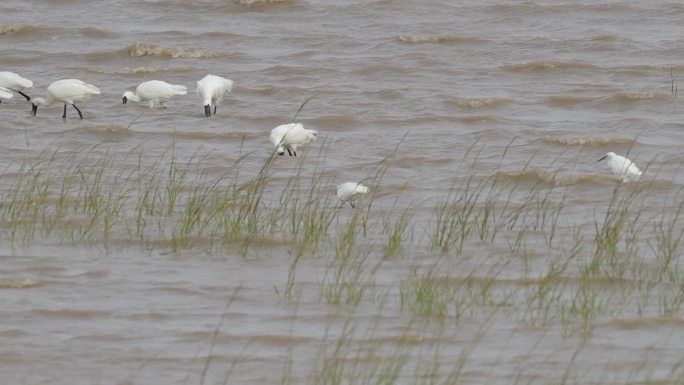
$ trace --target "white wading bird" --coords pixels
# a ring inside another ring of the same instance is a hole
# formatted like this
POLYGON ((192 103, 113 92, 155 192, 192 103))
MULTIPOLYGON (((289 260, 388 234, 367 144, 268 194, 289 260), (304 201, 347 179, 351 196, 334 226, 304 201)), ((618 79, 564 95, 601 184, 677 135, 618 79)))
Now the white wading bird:
POLYGON ((49 85, 47 89, 47 94, 46 98, 35 98, 32 103, 32 115, 36 116, 38 107, 43 106, 48 107, 57 102, 64 102, 64 112, 62 118, 66 120, 66 114, 67 104, 71 104, 75 108, 78 113, 80 118, 83 119, 82 113, 74 103, 88 99, 92 95, 99 95, 100 91, 96 86, 89 84, 77 79, 63 79, 54 82, 49 85))
POLYGON ((619 177, 620 177, 622 182, 637 181, 641 177, 642 173, 632 161, 626 158, 616 154, 612 152, 608 152, 608 153, 597 161, 597 163, 607 158, 608 160, 608 164, 612 172, 619 177))
POLYGON ((2 87, 0 87, 0 99, 9 99, 13 97, 13 93, 12 90, 2 87))
MULTIPOLYGON (((25 97, 27 101, 30 101, 30 97, 21 90, 33 87, 33 82, 15 73, 6 71, 0 71, 0 87, 10 90, 10 92, 16 92, 20 94, 25 97)), ((11 98, 9 97, 3 97, 6 98, 11 98)))
POLYGON ((299 145, 304 145, 313 141, 316 139, 318 132, 314 130, 305 129, 301 123, 291 123, 277 126, 271 130, 270 139, 277 152, 280 156, 284 155, 286 149, 290 156, 297 156, 297 149, 299 145))
POLYGON ((340 201, 344 202, 348 201, 353 209, 355 206, 355 198, 359 195, 368 193, 369 189, 368 187, 362 184, 355 182, 346 182, 337 186, 337 196, 340 201))
POLYGON ((162 81, 154 80, 144 82, 137 86, 136 92, 126 91, 123 95, 123 104, 126 104, 129 100, 135 102, 144 102, 148 103, 150 108, 153 108, 155 103, 164 108, 166 108, 165 103, 174 96, 187 94, 186 87, 182 85, 175 85, 162 81))
POLYGON ((214 75, 207 75, 197 82, 197 93, 202 99, 206 117, 212 116, 211 107, 213 103, 214 109, 213 114, 216 115, 217 106, 221 101, 225 93, 232 91, 233 82, 232 80, 214 75))

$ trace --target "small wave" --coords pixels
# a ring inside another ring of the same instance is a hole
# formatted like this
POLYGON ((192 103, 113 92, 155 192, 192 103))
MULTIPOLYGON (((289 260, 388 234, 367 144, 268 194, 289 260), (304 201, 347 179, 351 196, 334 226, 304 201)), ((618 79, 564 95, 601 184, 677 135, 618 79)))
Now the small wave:
POLYGON ((138 42, 125 48, 132 57, 152 56, 163 57, 169 57, 174 59, 181 58, 212 58, 224 56, 229 56, 230 54, 214 51, 198 49, 190 49, 172 48, 151 44, 147 44, 138 42))
POLYGON ((85 27, 78 30, 81 35, 88 37, 100 39, 106 38, 110 38, 118 36, 117 34, 112 32, 92 27, 85 27))
POLYGON ((597 34, 599 35, 594 35, 590 37, 591 42, 592 41, 615 41, 619 40, 619 36, 611 34, 597 34))
POLYGON ((423 43, 440 44, 456 44, 477 43, 485 41, 487 39, 472 36, 452 35, 439 35, 435 36, 429 35, 402 35, 397 38, 397 40, 403 43, 408 43, 419 44, 423 43))
POLYGON ((630 103, 642 101, 658 101, 669 100, 670 96, 662 93, 646 92, 618 92, 611 97, 612 100, 619 103, 630 103))
POLYGON ((79 69, 94 73, 112 75, 145 75, 170 72, 188 72, 194 70, 190 67, 168 67, 164 68, 148 67, 136 67, 112 68, 92 67, 88 67, 79 69))
POLYGON ((604 137, 591 137, 569 138, 557 136, 546 136, 541 140, 545 143, 554 145, 571 146, 601 146, 614 145, 627 146, 631 145, 636 141, 633 139, 604 137))
POLYGON ((101 318, 109 316, 110 312, 105 311, 91 310, 63 309, 58 310, 48 309, 37 309, 30 312, 40 318, 55 318, 78 319, 101 318))
POLYGON ((464 116, 459 118, 460 121, 467 124, 475 124, 488 123, 497 122, 500 120, 498 116, 492 115, 470 115, 468 116, 464 116))
POLYGON ((567 186, 593 182, 595 181, 597 177, 593 175, 578 175, 574 176, 570 175, 562 175, 543 170, 524 170, 526 171, 504 172, 497 172, 494 176, 495 179, 499 181, 507 181, 517 183, 523 183, 536 184, 541 183, 553 186, 567 186))
POLYGON ((316 118, 311 121, 313 125, 321 126, 336 127, 346 127, 360 124, 360 120, 356 116, 348 115, 327 115, 316 118))
POLYGON ((278 87, 272 86, 265 86, 260 88, 256 88, 242 87, 241 89, 241 93, 247 93, 259 95, 263 96, 272 95, 276 94, 280 89, 278 87))
POLYGON ((281 4, 293 3, 295 1, 289 0, 237 0, 236 2, 240 5, 247 6, 260 5, 281 4))
POLYGON ((0 25, 0 36, 6 35, 23 36, 27 36, 39 33, 45 29, 37 26, 22 24, 18 24, 14 25, 0 25))
POLYGON ((564 61, 535 61, 527 63, 508 65, 504 66, 505 69, 515 72, 536 72, 554 70, 588 70, 598 68, 595 66, 584 62, 564 61))
POLYGON ((104 133, 110 133, 117 134, 130 133, 131 131, 126 128, 126 127, 114 124, 109 125, 95 126, 84 127, 84 129, 89 132, 104 133))
POLYGON ((579 104, 595 100, 595 98, 582 96, 564 95, 557 95, 555 96, 551 96, 546 98, 547 104, 553 107, 572 107, 579 104))
POLYGON ((31 288, 41 286, 45 284, 44 281, 28 278, 5 278, 0 280, 0 288, 10 288, 14 289, 27 288, 31 288))
POLYGON ((493 98, 451 98, 446 101, 446 103, 460 107, 464 108, 475 109, 485 107, 489 107, 503 105, 510 103, 514 100, 510 98, 498 97, 493 98))

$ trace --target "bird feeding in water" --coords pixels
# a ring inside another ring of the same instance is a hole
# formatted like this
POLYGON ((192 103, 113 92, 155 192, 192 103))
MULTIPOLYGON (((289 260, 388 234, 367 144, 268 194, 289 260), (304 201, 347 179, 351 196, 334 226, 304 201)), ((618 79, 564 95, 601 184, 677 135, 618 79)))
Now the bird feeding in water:
POLYGON ((123 95, 123 104, 126 104, 129 100, 135 102, 143 102, 148 103, 149 107, 153 108, 155 103, 161 107, 166 108, 165 103, 174 96, 187 94, 186 87, 182 85, 175 85, 162 81, 154 80, 144 82, 137 86, 135 93, 127 90, 123 95))
POLYGON ((612 152, 608 152, 608 153, 597 161, 597 163, 607 158, 608 164, 611 170, 616 176, 620 177, 622 182, 637 181, 641 177, 642 173, 634 163, 630 160, 622 156, 616 154, 612 152))
POLYGON ((345 202, 349 202, 352 208, 354 208, 356 204, 356 197, 362 194, 368 193, 369 189, 368 187, 360 183, 354 182, 346 182, 337 186, 337 196, 340 201, 345 202))
POLYGON ((64 102, 64 110, 62 118, 66 120, 66 114, 67 104, 71 104, 78 113, 80 118, 83 119, 82 113, 75 103, 86 100, 92 95, 99 95, 100 91, 96 86, 89 84, 77 79, 64 79, 53 82, 47 87, 47 94, 46 98, 35 98, 32 103, 32 115, 36 116, 38 107, 43 106, 48 107, 58 102, 64 102))
POLYGON ((280 156, 284 155, 286 149, 290 156, 296 156, 298 146, 308 144, 316 139, 318 132, 314 130, 305 129, 301 123, 291 123, 277 126, 271 130, 270 139, 277 152, 280 156))
MULTIPOLYGON (((25 78, 15 73, 7 71, 0 71, 0 87, 9 90, 11 94, 12 92, 16 92, 25 97, 28 102, 32 99, 28 95, 23 92, 24 89, 33 87, 33 81, 25 78)), ((5 98, 10 98, 13 96, 0 96, 0 97, 5 98)))
POLYGON ((197 82, 197 93, 202 99, 206 117, 212 117, 211 105, 215 106, 212 114, 216 115, 217 106, 221 101, 226 92, 231 92, 233 84, 233 81, 219 76, 209 74, 197 82))

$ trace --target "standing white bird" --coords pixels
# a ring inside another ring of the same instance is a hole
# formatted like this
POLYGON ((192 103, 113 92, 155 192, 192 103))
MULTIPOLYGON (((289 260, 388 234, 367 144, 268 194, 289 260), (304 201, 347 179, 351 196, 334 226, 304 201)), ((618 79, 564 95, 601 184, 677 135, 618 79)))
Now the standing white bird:
POLYGON ((12 92, 16 92, 20 94, 25 97, 27 101, 30 101, 30 97, 21 90, 33 87, 33 82, 15 73, 7 71, 0 71, 0 87, 10 90, 12 92))
POLYGON ((205 111, 205 115, 208 117, 212 116, 211 109, 212 103, 214 106, 214 115, 216 114, 217 106, 221 101, 225 93, 232 91, 233 81, 219 76, 209 74, 197 82, 197 94, 201 97, 205 111))
POLYGON ((271 130, 270 139, 277 152, 280 156, 284 155, 286 148, 290 156, 296 156, 298 146, 308 144, 316 139, 318 132, 314 130, 305 129, 301 123, 290 123, 277 126, 271 130))
POLYGON ((641 177, 642 173, 632 161, 622 156, 616 154, 612 152, 608 152, 608 153, 597 161, 597 163, 607 158, 608 160, 608 164, 612 172, 619 177, 620 177, 622 182, 637 181, 641 177))
POLYGON ((368 187, 360 183, 354 182, 346 182, 337 186, 337 196, 339 200, 344 202, 348 201, 353 209, 355 206, 355 198, 359 195, 368 193, 369 189, 368 187))
POLYGON ((162 81, 154 80, 144 82, 137 86, 136 92, 126 91, 123 95, 123 104, 126 104, 129 100, 135 102, 144 102, 148 103, 150 108, 153 108, 155 103, 164 108, 166 108, 165 103, 174 96, 187 94, 186 87, 182 85, 175 85, 162 81))
POLYGON ((62 118, 66 120, 66 114, 67 104, 71 104, 75 108, 78 113, 80 118, 83 119, 82 113, 74 103, 88 99, 92 95, 99 95, 100 91, 96 86, 89 84, 77 79, 63 79, 54 82, 49 85, 47 89, 47 94, 46 98, 36 98, 33 100, 32 115, 36 116, 38 107, 43 106, 48 107, 57 102, 64 102, 64 112, 62 118))
POLYGON ((0 99, 9 99, 13 97, 13 93, 12 90, 2 87, 0 87, 0 99))

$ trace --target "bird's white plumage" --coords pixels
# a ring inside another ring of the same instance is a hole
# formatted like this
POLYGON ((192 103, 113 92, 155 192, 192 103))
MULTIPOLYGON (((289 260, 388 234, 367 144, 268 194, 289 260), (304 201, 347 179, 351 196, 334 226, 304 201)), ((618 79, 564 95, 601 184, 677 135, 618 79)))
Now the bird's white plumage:
POLYGON ((634 163, 629 159, 609 151, 605 156, 598 160, 607 159, 607 162, 612 172, 617 176, 624 182, 635 181, 641 177, 642 173, 634 163))
POLYGON ((349 201, 354 208, 354 199, 359 195, 368 193, 369 189, 368 187, 360 183, 354 182, 345 182, 337 186, 337 192, 336 194, 339 200, 345 202, 349 201))
POLYGON ((135 102, 144 102, 148 103, 151 109, 155 103, 162 106, 171 98, 174 96, 187 94, 187 90, 185 86, 181 85, 174 85, 163 81, 155 80, 150 80, 137 85, 136 92, 127 91, 123 94, 124 102, 125 104, 128 99, 135 102))
POLYGON ((0 99, 8 99, 13 97, 13 95, 12 90, 2 87, 0 87, 0 99))
POLYGON ((92 95, 100 95, 100 90, 96 86, 89 84, 77 79, 64 79, 53 82, 47 87, 47 94, 46 98, 37 98, 34 100, 34 104, 40 106, 49 106, 57 102, 64 102, 70 104, 88 99, 92 95))
POLYGON ((290 123, 277 126, 271 130, 270 139, 278 154, 283 156, 286 149, 296 156, 296 153, 298 146, 307 144, 315 140, 317 136, 318 132, 314 130, 305 129, 301 123, 290 123))
POLYGON ((5 71, 0 71, 0 87, 8 89, 15 92, 23 90, 29 88, 33 87, 33 82, 13 72, 5 71))
POLYGON ((79 102, 87 99, 92 95, 99 95, 100 91, 96 86, 89 84, 77 79, 64 79, 53 82, 47 87, 47 96, 44 98, 35 98, 32 102, 32 113, 35 117, 39 106, 50 106, 57 102, 64 102, 64 113, 62 117, 66 119, 66 105, 71 104, 77 110, 80 117, 83 118, 81 111, 76 107, 75 102, 79 102))
POLYGON ((213 105, 216 110, 216 107, 221 101, 226 92, 231 92, 233 85, 233 81, 219 76, 209 74, 207 75, 197 82, 197 93, 202 99, 203 106, 205 106, 205 111, 209 111, 213 105))

